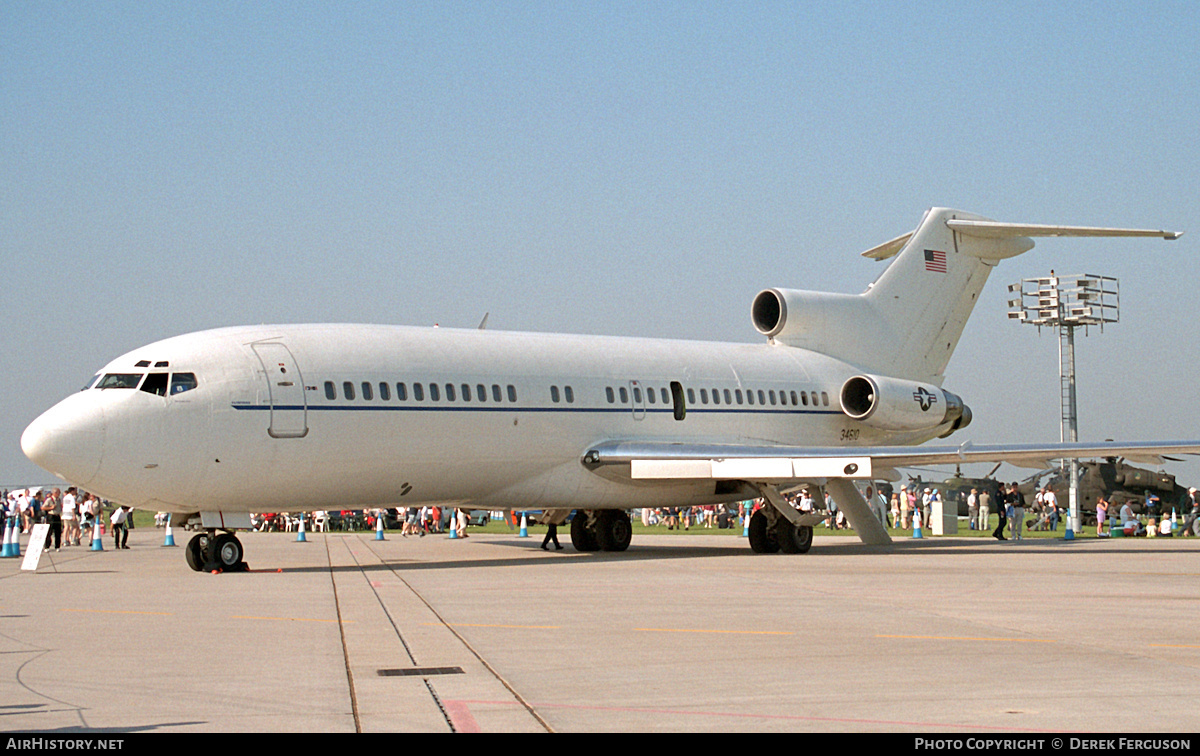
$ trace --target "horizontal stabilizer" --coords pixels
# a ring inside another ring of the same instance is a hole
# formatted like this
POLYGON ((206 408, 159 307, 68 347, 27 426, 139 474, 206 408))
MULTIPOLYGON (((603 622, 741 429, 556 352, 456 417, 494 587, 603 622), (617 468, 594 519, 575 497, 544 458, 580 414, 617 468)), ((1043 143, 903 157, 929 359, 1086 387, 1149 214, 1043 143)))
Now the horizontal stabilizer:
POLYGON ((1161 230, 1028 224, 1016 224, 984 220, 950 219, 945 222, 950 229, 966 235, 984 238, 1001 239, 1023 237, 1152 237, 1172 240, 1180 238, 1183 232, 1176 232, 1161 230))

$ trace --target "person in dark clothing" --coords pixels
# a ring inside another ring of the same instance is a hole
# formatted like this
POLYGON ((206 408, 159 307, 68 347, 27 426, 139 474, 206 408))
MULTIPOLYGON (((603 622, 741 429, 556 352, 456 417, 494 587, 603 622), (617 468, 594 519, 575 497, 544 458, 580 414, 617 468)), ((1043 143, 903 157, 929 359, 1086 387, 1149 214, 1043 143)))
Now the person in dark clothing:
POLYGON ((1003 533, 1007 523, 1007 511, 1013 500, 1011 493, 1004 490, 1004 485, 998 487, 996 508, 997 507, 999 525, 993 532, 993 537, 999 540, 1008 540, 1003 533))
POLYGON ((548 550, 548 544, 553 541, 556 550, 562 550, 563 548, 558 541, 557 532, 557 525, 553 523, 550 523, 545 537, 541 546, 542 550, 548 550))

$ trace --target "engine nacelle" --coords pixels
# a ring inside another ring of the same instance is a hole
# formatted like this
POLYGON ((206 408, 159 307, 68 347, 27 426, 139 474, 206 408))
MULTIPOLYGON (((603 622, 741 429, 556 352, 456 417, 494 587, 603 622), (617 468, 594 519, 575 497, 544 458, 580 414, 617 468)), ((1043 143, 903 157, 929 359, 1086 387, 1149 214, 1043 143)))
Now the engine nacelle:
POLYGON ((970 410, 957 395, 930 384, 893 378, 865 375, 858 375, 847 380, 840 391, 840 403, 845 414, 870 426, 886 430, 903 431, 931 430, 947 424, 951 425, 943 437, 968 425, 973 417, 970 410))
POLYGON ((787 343, 820 340, 831 329, 838 331, 853 329, 864 321, 875 322, 875 318, 868 305, 860 295, 773 288, 759 292, 752 304, 752 321, 757 331, 770 338, 787 343))

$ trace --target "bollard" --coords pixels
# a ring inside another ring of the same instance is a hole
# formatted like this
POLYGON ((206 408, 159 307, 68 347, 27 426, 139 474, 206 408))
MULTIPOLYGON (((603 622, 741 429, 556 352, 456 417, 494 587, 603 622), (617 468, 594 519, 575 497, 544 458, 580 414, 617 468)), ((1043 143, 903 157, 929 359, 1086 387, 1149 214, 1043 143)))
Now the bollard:
MULTIPOLYGON (((176 545, 171 524, 171 519, 172 515, 168 514, 165 526, 165 535, 163 547, 175 547, 176 545)), ((98 536, 94 534, 93 543, 93 550, 103 550, 95 548, 98 541, 98 536)))

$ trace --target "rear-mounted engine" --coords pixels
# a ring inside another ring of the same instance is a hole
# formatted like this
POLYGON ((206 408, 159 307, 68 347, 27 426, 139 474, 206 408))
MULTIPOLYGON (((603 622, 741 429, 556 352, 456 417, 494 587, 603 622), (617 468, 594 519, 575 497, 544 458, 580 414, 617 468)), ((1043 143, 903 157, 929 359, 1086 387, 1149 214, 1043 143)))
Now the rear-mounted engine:
POLYGON ((886 430, 903 431, 929 430, 949 425, 943 436, 965 427, 972 421, 971 411, 958 396, 931 384, 892 378, 866 375, 859 375, 846 380, 840 394, 841 407, 846 415, 869 426, 886 430))

